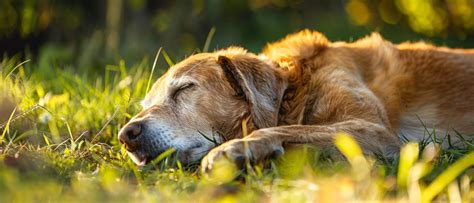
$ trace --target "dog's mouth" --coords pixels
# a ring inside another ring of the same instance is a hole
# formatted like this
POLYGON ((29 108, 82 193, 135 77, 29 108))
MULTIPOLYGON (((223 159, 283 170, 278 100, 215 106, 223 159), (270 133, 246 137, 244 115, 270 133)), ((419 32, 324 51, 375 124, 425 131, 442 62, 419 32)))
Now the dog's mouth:
POLYGON ((138 163, 137 162, 137 166, 142 167, 146 165, 147 163, 148 165, 148 160, 146 157, 138 163))
POLYGON ((129 156, 132 160, 138 167, 142 167, 148 164, 153 158, 150 156, 144 154, 137 151, 132 151, 134 152, 127 151, 127 152, 129 156))
MULTIPOLYGON (((129 155, 133 162, 139 167, 141 167, 145 166, 154 160, 159 156, 165 152, 169 150, 169 149, 165 150, 162 150, 154 152, 143 152, 139 150, 129 151, 127 150, 128 155, 129 155)), ((192 146, 186 149, 178 149, 174 152, 171 154, 175 154, 175 158, 179 160, 185 164, 189 162, 189 156, 198 149, 202 148, 204 144, 198 143, 197 143, 192 146)))

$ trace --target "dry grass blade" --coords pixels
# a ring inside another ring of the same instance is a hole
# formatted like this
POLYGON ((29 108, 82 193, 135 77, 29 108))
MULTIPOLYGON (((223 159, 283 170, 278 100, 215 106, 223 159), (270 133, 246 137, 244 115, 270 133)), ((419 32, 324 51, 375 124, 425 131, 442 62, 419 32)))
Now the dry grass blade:
POLYGON ((9 127, 12 120, 13 116, 15 113, 17 108, 15 107, 12 112, 7 122, 0 138, 0 144, 2 144, 6 135, 9 130, 9 127))
POLYGON ((96 132, 96 134, 91 141, 91 143, 94 143, 97 139, 98 137, 105 129, 116 116, 119 110, 119 108, 117 107, 113 114, 102 127, 99 131, 97 134, 96 132))

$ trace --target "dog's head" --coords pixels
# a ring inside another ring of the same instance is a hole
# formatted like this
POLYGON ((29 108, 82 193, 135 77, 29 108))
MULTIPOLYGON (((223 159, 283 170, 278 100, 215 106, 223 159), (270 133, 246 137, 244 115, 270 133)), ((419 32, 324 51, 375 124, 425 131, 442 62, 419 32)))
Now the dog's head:
POLYGON ((126 148, 133 161, 139 165, 145 164, 167 149, 175 148, 181 161, 188 164, 197 161, 205 155, 210 149, 227 140, 242 136, 241 124, 244 119, 250 118, 249 131, 255 129, 276 126, 279 107, 284 90, 285 82, 283 73, 265 60, 240 48, 230 48, 225 50, 209 53, 196 54, 175 65, 156 82, 141 104, 144 110, 134 117, 119 131, 119 140, 126 148))

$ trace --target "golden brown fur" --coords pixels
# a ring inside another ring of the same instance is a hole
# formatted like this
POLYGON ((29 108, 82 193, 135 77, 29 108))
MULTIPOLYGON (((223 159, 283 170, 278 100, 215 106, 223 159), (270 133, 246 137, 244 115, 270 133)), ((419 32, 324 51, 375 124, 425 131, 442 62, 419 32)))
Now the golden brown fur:
MULTIPOLYGON (((184 132, 176 132, 172 137, 179 137, 203 127, 200 131, 211 133, 215 131, 222 133, 219 143, 224 143, 209 152, 202 162, 203 170, 211 169, 215 160, 224 156, 237 162, 247 157, 256 162, 275 153, 283 152, 284 147, 290 144, 311 144, 322 147, 332 146, 333 136, 337 131, 344 131, 352 135, 367 154, 379 154, 390 155, 398 153, 401 136, 417 141, 427 138, 434 130, 441 141, 446 133, 455 136, 455 130, 467 136, 474 132, 474 103, 471 99, 474 95, 474 50, 440 48, 422 43, 394 45, 375 34, 352 43, 338 42, 331 43, 321 33, 306 30, 288 36, 281 41, 267 45, 262 54, 257 56, 235 47, 207 54, 199 54, 183 61, 171 70, 159 80, 145 100, 145 109, 155 108, 137 117, 174 119, 188 130, 184 132), (183 118, 162 112, 170 105, 166 92, 173 80, 179 80, 184 76, 198 81, 195 90, 182 93, 187 99, 181 101, 187 105, 183 118), (249 135, 243 138, 240 123, 249 118, 249 135), (191 116, 196 113, 202 116, 191 116)), ((178 149, 191 158, 184 158, 190 162, 197 160, 205 154, 192 156, 184 149, 178 149)), ((454 138, 451 144, 460 144, 454 138)))

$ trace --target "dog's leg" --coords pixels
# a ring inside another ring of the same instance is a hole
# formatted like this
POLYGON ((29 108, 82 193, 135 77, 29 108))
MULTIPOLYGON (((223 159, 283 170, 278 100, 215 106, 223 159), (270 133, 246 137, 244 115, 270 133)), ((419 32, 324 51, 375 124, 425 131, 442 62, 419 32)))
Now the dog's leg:
POLYGON ((234 162, 239 163, 247 159, 253 162, 259 161, 276 154, 283 154, 283 149, 286 144, 309 144, 321 147, 333 146, 333 141, 334 135, 338 132, 345 132, 353 136, 366 154, 381 154, 388 155, 397 153, 399 148, 400 143, 398 137, 393 133, 388 130, 385 126, 360 119, 355 119, 328 125, 294 125, 275 127, 257 130, 245 138, 232 140, 221 145, 210 151, 208 155, 202 160, 202 171, 209 171, 216 160, 222 158, 226 158, 234 162))
POLYGON ((331 124, 323 125, 317 125, 317 119, 309 121, 316 124, 300 125, 290 125, 265 128, 254 131, 247 137, 240 139, 234 139, 219 146, 209 152, 202 162, 202 170, 206 171, 211 169, 216 160, 225 157, 237 163, 247 159, 255 162, 266 158, 274 154, 282 153, 285 145, 300 144, 309 144, 325 148, 334 146, 333 141, 334 135, 338 132, 345 132, 353 136, 366 154, 379 154, 388 155, 397 153, 400 143, 397 135, 393 132, 393 128, 390 124, 386 111, 380 100, 364 83, 357 70, 336 66, 328 66, 319 70, 318 74, 313 77, 313 86, 308 94, 316 97, 315 102, 306 104, 306 106, 314 105, 315 111, 306 112, 308 118, 312 117, 331 124))

